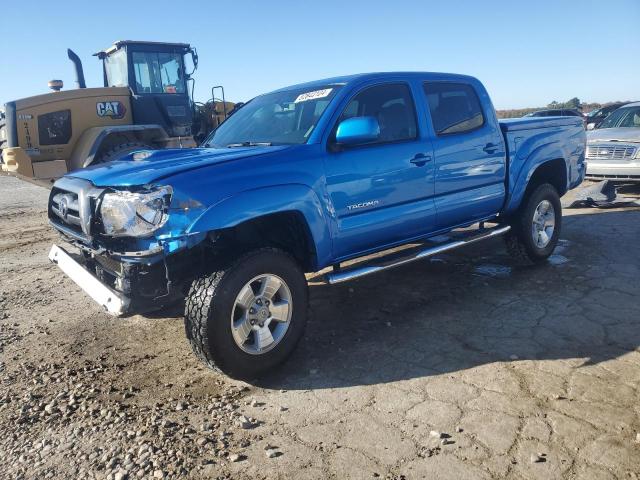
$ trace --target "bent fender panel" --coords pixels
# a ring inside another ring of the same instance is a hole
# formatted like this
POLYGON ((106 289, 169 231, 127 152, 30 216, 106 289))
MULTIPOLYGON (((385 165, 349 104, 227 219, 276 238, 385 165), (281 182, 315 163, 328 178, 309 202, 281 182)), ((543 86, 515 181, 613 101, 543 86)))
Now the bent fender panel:
POLYGON ((188 233, 207 232, 232 227, 249 220, 266 215, 289 211, 296 211, 301 213, 304 217, 314 242, 317 256, 317 262, 316 269, 320 269, 330 263, 331 253, 331 239, 321 203, 314 191, 305 185, 295 184, 290 184, 256 189, 242 192, 227 198, 208 208, 188 229, 188 233))

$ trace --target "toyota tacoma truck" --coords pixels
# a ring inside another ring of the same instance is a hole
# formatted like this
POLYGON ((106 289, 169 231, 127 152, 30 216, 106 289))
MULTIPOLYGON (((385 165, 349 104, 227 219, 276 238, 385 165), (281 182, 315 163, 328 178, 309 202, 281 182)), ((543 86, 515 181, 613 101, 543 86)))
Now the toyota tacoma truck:
POLYGON ((308 305, 306 273, 323 271, 328 284, 343 282, 496 236, 504 236, 508 251, 523 261, 542 262, 550 256, 558 241, 562 219, 560 197, 584 179, 585 131, 580 117, 530 118, 499 121, 484 86, 475 77, 439 73, 375 73, 332 78, 281 89, 252 99, 213 132, 199 148, 133 152, 115 161, 69 173, 52 185, 48 208, 49 223, 62 234, 66 247, 53 246, 48 257, 109 313, 124 316, 156 309, 184 298, 186 334, 196 354, 210 366, 236 377, 253 377, 274 367, 289 356, 304 332, 308 305))

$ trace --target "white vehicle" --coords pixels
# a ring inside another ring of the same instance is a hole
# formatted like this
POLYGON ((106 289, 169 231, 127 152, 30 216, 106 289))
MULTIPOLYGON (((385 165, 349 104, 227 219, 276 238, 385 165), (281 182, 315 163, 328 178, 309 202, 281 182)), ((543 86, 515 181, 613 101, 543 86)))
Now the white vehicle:
POLYGON ((598 129, 587 131, 587 146, 586 159, 587 163, 586 178, 601 180, 605 179, 628 182, 640 182, 640 101, 623 106, 612 113, 600 124, 598 129))

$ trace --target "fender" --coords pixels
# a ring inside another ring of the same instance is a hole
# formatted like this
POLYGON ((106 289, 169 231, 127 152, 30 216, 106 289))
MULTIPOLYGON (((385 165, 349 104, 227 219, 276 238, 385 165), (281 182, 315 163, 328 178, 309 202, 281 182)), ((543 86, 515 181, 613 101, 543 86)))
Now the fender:
MULTIPOLYGON (((506 202, 505 213, 513 213, 520 205, 532 176, 537 169, 544 164, 557 159, 564 159, 565 163, 565 168, 568 168, 566 159, 571 155, 563 146, 562 142, 558 141, 553 141, 536 146, 530 145, 530 142, 535 142, 535 138, 521 145, 517 151, 518 153, 516 159, 512 161, 509 170, 509 183, 510 181, 509 197, 506 202), (534 147, 522 162, 520 152, 527 152, 530 147, 534 147)), ((566 177, 569 178, 568 171, 566 177)))
POLYGON ((332 245, 331 238, 324 214, 323 207, 317 195, 310 187, 300 184, 285 184, 244 191, 224 199, 210 207, 196 219, 188 229, 187 233, 207 232, 232 227, 244 222, 269 214, 291 211, 296 211, 303 215, 315 246, 317 257, 317 269, 323 268, 330 262, 332 245))

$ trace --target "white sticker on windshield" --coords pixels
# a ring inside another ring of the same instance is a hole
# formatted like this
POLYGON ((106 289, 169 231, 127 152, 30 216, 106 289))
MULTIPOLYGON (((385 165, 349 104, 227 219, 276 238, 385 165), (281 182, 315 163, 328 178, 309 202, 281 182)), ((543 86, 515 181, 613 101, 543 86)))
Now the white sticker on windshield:
POLYGON ((305 101, 321 98, 327 97, 331 92, 333 88, 327 88, 329 89, 324 89, 305 93, 301 94, 295 99, 294 103, 299 103, 305 101))

